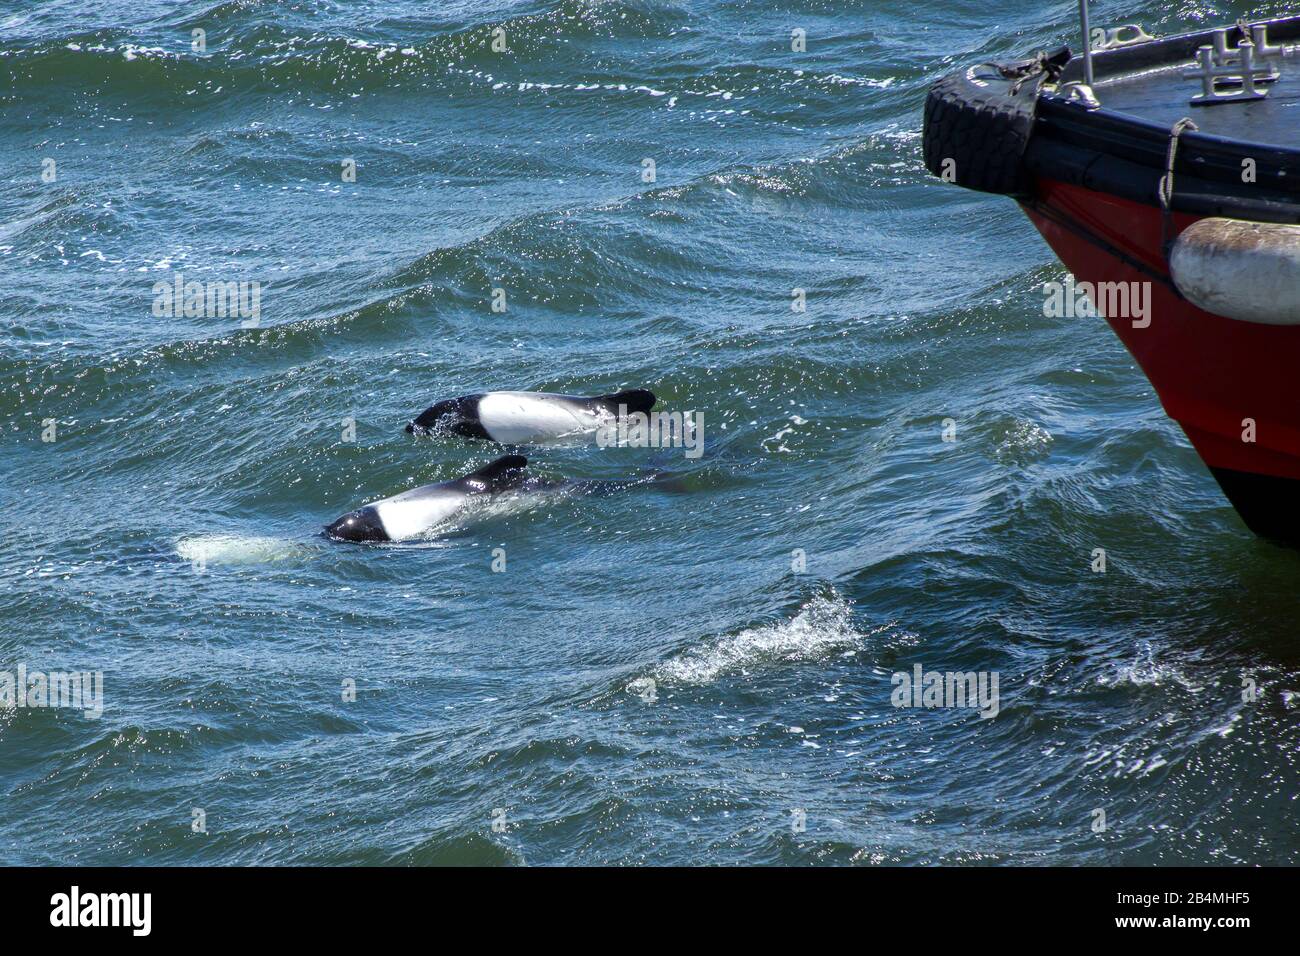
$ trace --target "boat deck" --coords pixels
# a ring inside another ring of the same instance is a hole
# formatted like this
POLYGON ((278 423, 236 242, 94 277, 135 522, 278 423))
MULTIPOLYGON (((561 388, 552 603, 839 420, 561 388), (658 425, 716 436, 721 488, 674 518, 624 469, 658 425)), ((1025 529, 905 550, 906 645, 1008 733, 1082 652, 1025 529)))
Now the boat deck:
MULTIPOLYGON (((1241 38, 1240 26, 1231 25, 1114 46, 1093 53, 1094 81, 1091 86, 1101 106, 1100 112, 1121 121, 1127 118, 1137 119, 1150 129, 1168 129, 1185 116, 1195 122, 1201 134, 1240 143, 1259 143, 1285 152, 1300 150, 1300 15, 1250 22, 1251 31, 1262 28, 1270 47, 1281 48, 1278 56, 1256 58, 1256 68, 1275 67, 1280 75, 1276 81, 1258 86, 1268 92, 1265 98, 1251 101, 1222 101, 1193 106, 1192 98, 1204 91, 1202 80, 1185 74, 1202 71, 1197 55, 1201 47, 1221 43, 1234 54, 1241 38)), ((1046 99, 1064 99, 1069 85, 1084 80, 1084 57, 1076 54, 1068 62, 1060 79, 1060 89, 1046 92, 1046 99)), ((1234 73, 1240 74, 1240 56, 1229 59, 1234 73)))
POLYGON ((1096 79, 1093 89, 1103 109, 1133 116, 1168 128, 1184 116, 1191 118, 1202 133, 1243 141, 1259 142, 1274 146, 1300 148, 1300 48, 1290 47, 1279 60, 1270 61, 1280 70, 1279 80, 1258 87, 1268 91, 1264 100, 1217 102, 1207 105, 1192 105, 1191 98, 1202 91, 1201 79, 1187 78, 1184 74, 1199 68, 1192 59, 1130 74, 1096 79))

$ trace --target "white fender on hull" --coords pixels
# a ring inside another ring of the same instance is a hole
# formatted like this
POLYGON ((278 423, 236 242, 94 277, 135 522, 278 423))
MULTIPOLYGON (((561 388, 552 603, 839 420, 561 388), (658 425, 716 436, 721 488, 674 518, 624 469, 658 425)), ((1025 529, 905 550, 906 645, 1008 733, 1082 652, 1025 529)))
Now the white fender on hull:
POLYGON ((1170 272, 1176 286, 1185 298, 1204 311, 1241 321, 1273 325, 1300 325, 1300 226, 1252 222, 1212 217, 1197 221, 1180 234, 1170 255, 1170 272))

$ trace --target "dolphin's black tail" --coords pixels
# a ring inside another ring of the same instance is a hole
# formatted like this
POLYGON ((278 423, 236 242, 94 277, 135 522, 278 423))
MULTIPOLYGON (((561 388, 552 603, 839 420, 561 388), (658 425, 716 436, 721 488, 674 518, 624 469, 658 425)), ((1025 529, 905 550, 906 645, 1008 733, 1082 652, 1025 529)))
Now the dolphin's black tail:
POLYGON ((712 470, 742 471, 752 467, 755 462, 746 461, 738 457, 729 447, 742 436, 740 432, 733 432, 722 438, 703 443, 700 456, 693 458, 685 457, 682 449, 663 449, 640 470, 640 481, 652 484, 656 489, 675 493, 691 491, 698 482, 698 477, 712 470))

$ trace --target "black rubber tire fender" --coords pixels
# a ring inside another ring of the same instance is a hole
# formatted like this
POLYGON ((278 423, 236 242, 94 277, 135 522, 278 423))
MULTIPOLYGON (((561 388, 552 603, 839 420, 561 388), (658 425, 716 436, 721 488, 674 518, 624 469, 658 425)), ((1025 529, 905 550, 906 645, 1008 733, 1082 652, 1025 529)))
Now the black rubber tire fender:
POLYGON ((1022 158, 1032 128, 1036 96, 1042 81, 1006 78, 997 65, 984 64, 946 76, 932 84, 924 109, 922 148, 925 167, 934 175, 965 188, 1005 195, 1028 194, 1031 180, 1023 168, 1022 158))

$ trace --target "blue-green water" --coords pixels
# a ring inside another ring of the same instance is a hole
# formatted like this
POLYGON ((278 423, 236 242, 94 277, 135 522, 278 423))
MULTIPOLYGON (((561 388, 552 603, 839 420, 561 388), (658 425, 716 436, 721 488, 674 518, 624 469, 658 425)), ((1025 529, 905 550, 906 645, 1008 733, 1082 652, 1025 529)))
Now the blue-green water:
MULTIPOLYGON (((1044 318, 1040 285, 1064 272, 1012 202, 944 187, 920 168, 919 117, 927 83, 961 63, 1071 40, 1075 4, 681 2, 82 2, 6 4, 0 14, 0 414, 5 438, 0 526, 0 671, 102 670, 103 716, 51 708, 0 709, 0 858, 9 863, 976 863, 1300 863, 1300 633, 1295 616, 1300 557, 1250 537, 1124 350, 1100 320, 1044 318), (678 481, 511 510, 420 546, 348 547, 314 537, 321 525, 362 502, 469 471, 500 452, 465 440, 413 441, 401 427, 432 400, 495 387, 592 394, 642 385, 704 419, 706 457, 575 447, 529 451, 534 468, 549 477, 624 478, 661 459, 678 481), (925 669, 999 673, 1000 713, 892 707, 892 673, 925 669), (155 316, 155 282, 260 282, 260 327, 229 317, 155 316)), ((1094 18, 1166 33, 1285 5, 1097 3, 1094 18)))

